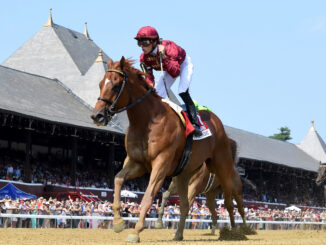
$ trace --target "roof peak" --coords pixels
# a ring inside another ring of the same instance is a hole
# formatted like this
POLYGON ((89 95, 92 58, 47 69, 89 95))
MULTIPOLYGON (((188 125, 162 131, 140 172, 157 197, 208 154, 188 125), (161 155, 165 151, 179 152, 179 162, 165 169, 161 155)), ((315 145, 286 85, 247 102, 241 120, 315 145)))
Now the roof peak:
POLYGON ((316 130, 314 126, 314 120, 312 120, 311 123, 312 125, 309 131, 310 132, 316 132, 316 130))
POLYGON ((319 161, 326 161, 326 145, 322 138, 318 133, 315 128, 314 124, 314 120, 312 120, 311 123, 312 125, 309 131, 303 140, 298 146, 303 150, 313 157, 319 161))
POLYGON ((98 53, 98 56, 94 63, 106 63, 103 58, 102 50, 100 49, 98 53))
POLYGON ((46 27, 53 27, 52 12, 52 8, 49 9, 50 11, 49 17, 47 23, 43 26, 46 27))
POLYGON ((85 22, 85 27, 84 34, 85 36, 88 40, 92 41, 92 40, 89 35, 87 27, 87 22, 85 22))

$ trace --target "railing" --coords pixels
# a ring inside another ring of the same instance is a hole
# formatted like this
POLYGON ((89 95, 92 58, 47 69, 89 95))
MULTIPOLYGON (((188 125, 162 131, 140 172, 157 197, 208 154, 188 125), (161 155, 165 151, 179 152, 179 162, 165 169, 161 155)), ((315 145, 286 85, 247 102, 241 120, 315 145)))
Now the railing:
MULTIPOLYGON (((112 226, 113 217, 111 216, 107 217, 103 216, 81 216, 59 215, 41 215, 19 214, 0 214, 1 226, 2 228, 6 222, 12 223, 14 220, 18 221, 18 219, 25 219, 48 220, 54 220, 53 227, 57 227, 57 223, 61 220, 65 222, 68 225, 64 228, 78 228, 72 226, 75 221, 83 223, 83 225, 77 227, 80 228, 99 228, 98 224, 106 221, 106 228, 111 228, 112 226), (97 225, 86 225, 86 223, 92 223, 97 225)), ((321 229, 326 230, 326 219, 321 222, 305 221, 275 221, 253 220, 246 220, 247 224, 254 229, 271 229, 275 230, 282 229, 310 229, 319 230, 321 229)), ((205 229, 209 228, 211 226, 212 220, 210 219, 186 219, 186 228, 205 229)), ((176 228, 179 221, 179 219, 163 218, 163 223, 167 227, 176 228)), ((123 217, 126 223, 127 227, 133 226, 137 221, 139 217, 123 217)), ((154 228, 154 224, 158 218, 146 218, 146 222, 145 227, 150 228, 154 228)), ((218 220, 218 227, 222 227, 226 225, 230 226, 230 220, 218 220)), ((238 224, 242 224, 242 220, 234 220, 238 224)))

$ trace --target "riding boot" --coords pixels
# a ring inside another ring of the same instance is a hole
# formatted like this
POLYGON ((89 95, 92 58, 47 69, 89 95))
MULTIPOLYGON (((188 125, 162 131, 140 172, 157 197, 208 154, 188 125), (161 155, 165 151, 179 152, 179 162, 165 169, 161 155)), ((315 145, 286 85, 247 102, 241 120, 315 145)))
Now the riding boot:
POLYGON ((188 114, 189 119, 192 124, 194 127, 195 128, 194 135, 197 136, 197 137, 202 135, 202 133, 200 129, 200 127, 197 120, 197 113, 196 108, 193 101, 190 96, 188 89, 187 91, 179 94, 183 101, 184 101, 188 114))

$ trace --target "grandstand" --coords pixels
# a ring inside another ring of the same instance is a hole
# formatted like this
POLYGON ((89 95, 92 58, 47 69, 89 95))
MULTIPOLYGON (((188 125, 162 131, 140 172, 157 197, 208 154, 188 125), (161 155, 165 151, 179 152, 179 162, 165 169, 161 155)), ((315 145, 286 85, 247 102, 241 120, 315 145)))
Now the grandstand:
MULTIPOLYGON (((128 126, 128 121, 125 113, 117 115, 107 127, 96 127, 90 118, 92 107, 95 103, 98 95, 98 83, 104 75, 109 56, 91 39, 86 26, 84 34, 54 23, 50 14, 48 22, 29 40, 5 61, 0 66, 0 147, 1 154, 0 165, 4 168, 11 161, 17 161, 16 166, 23 166, 23 177, 16 184, 23 190, 38 196, 53 193, 77 191, 76 186, 81 190, 85 181, 85 193, 92 193, 105 200, 112 200, 113 175, 120 170, 125 156, 124 143, 124 134, 128 126), (52 178, 35 178, 36 173, 34 168, 40 167, 52 178), (92 176, 83 176, 85 172, 101 175, 96 179, 92 176), (104 186, 100 185, 104 181, 109 182, 104 186), (93 183, 88 183, 87 179, 93 179, 93 183), (60 172, 55 174, 51 171, 60 172)), ((313 184, 320 161, 326 161, 326 146, 313 124, 302 144, 297 145, 272 139, 246 131, 226 126, 227 134, 239 144, 238 167, 244 183, 244 194, 248 205, 279 203, 283 204, 295 203, 303 205, 323 205, 322 188, 313 184)), ((128 184, 141 193, 145 181, 141 180, 128 184)), ((0 187, 4 186, 10 180, 1 180, 0 187)))

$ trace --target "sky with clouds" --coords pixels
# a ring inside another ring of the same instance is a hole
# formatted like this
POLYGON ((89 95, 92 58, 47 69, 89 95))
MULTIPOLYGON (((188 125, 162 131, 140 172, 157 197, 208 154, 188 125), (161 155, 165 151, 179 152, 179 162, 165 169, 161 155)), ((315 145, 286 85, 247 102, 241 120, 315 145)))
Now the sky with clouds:
POLYGON ((141 26, 150 25, 156 28, 162 38, 173 41, 184 48, 194 63, 194 74, 191 86, 191 94, 199 103, 211 107, 226 125, 266 136, 276 134, 279 128, 286 126, 291 129, 292 143, 301 143, 311 126, 311 120, 315 120, 315 127, 322 138, 326 139, 326 115, 325 111, 326 101, 325 97, 326 85, 326 1, 278 1, 192 1, 188 0, 153 2, 127 0, 123 1, 75 1, 45 1, 23 1, 13 0, 11 1, 2 1, 0 11, 0 31, 1 35, 0 56, 0 64, 36 33, 46 23, 49 13, 49 8, 53 9, 53 22, 82 33, 84 29, 84 22, 88 21, 88 30, 93 41, 105 51, 112 59, 117 60, 122 56, 138 59, 141 51, 133 38, 141 26))

